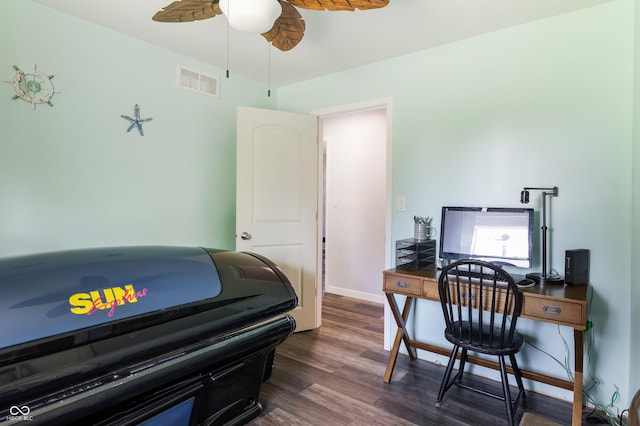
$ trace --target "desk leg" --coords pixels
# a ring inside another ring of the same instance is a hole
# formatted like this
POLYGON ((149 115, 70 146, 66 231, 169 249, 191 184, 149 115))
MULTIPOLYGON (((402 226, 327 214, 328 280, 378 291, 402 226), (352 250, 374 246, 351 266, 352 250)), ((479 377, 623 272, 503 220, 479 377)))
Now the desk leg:
POLYGON ((384 378, 384 383, 389 383, 395 366, 401 343, 404 342, 411 360, 413 360, 417 358, 415 350, 410 344, 406 328, 406 323, 414 298, 407 296, 402 312, 402 313, 399 312, 399 308, 392 293, 386 293, 386 297, 389 303, 390 307, 398 328, 391 351, 384 378))
POLYGON ((574 378, 573 401, 572 426, 581 426, 582 422, 583 392, 583 331, 578 329, 574 329, 574 342, 575 364, 574 378))

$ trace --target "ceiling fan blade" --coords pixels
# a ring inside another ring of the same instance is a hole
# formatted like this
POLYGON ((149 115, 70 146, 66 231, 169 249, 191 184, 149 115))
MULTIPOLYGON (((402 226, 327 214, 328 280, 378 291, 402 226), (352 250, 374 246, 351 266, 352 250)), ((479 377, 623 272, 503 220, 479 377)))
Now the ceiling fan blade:
POLYGON ((356 9, 364 10, 382 8, 388 5, 389 0, 287 0, 293 5, 304 9, 336 11, 343 10, 353 11, 356 9))
POLYGON ((274 46, 280 50, 287 51, 295 47, 302 39, 306 28, 305 23, 297 9, 291 4, 285 1, 279 0, 282 7, 282 12, 280 16, 275 22, 271 30, 261 35, 274 46))
POLYGON ((211 18, 223 13, 218 4, 218 0, 180 0, 172 3, 156 13, 152 18, 154 21, 163 22, 189 22, 211 18))

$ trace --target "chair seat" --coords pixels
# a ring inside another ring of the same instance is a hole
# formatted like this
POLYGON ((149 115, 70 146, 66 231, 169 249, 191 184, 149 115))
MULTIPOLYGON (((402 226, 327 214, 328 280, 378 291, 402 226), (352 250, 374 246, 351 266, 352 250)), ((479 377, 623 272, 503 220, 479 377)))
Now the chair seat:
POLYGON ((524 337, 515 330, 511 342, 506 341, 506 336, 500 340, 501 328, 494 327, 493 332, 490 327, 486 325, 482 327, 482 336, 476 327, 472 334, 469 330, 469 323, 465 321, 462 322, 458 321, 453 323, 451 329, 447 328, 445 331, 445 338, 450 342, 461 347, 477 352, 492 355, 506 355, 518 353, 524 343, 524 337))

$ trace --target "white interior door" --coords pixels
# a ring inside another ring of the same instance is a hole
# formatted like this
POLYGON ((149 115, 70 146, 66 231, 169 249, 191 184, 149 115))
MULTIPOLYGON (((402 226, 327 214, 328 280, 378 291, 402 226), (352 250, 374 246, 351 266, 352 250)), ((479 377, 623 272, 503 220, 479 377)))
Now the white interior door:
POLYGON ((297 323, 296 332, 320 326, 321 300, 319 296, 317 238, 318 232, 318 120, 316 116, 244 107, 239 107, 237 117, 237 176, 236 207, 236 250, 254 252, 265 256, 274 262, 288 277, 299 298, 298 306, 292 313, 297 323))

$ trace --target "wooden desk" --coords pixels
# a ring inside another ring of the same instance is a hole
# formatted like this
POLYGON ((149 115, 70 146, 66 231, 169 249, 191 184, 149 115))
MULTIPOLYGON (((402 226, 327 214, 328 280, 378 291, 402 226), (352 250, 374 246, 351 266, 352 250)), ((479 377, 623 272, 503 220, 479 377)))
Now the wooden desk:
MULTIPOLYGON (((575 361, 574 382, 564 380, 522 369, 522 377, 573 391, 572 426, 581 426, 582 410, 583 376, 583 336, 587 321, 587 286, 536 285, 532 287, 521 289, 522 296, 522 309, 520 317, 545 322, 567 326, 574 328, 574 347, 575 361)), ((416 349, 422 349, 449 357, 450 353, 449 349, 417 341, 411 338, 406 328, 406 322, 414 299, 425 299, 439 302, 438 281, 439 272, 432 268, 415 271, 396 269, 391 269, 383 272, 384 282, 384 291, 398 328, 391 351, 384 378, 385 384, 390 382, 401 344, 404 343, 411 360, 417 359, 416 349), (401 312, 395 298, 396 293, 407 297, 401 312)), ((485 367, 498 369, 498 363, 475 357, 469 357, 469 361, 485 367)))

